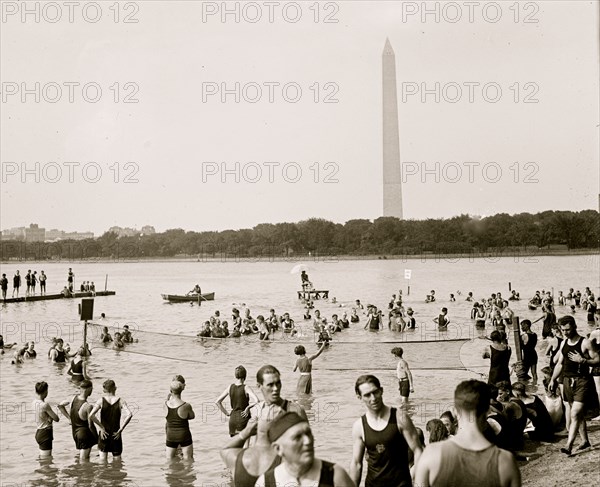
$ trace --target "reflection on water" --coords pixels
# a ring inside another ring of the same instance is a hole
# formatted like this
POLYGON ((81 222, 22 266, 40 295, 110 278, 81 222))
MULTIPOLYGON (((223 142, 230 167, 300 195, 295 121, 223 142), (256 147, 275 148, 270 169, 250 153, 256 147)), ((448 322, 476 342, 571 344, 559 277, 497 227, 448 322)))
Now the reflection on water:
MULTIPOLYGON (((540 258, 540 266, 507 259, 492 263, 481 260, 457 262, 348 261, 316 265, 310 277, 321 288, 331 289, 340 304, 319 301, 316 307, 326 316, 348 310, 356 298, 386 308, 389 297, 404 285, 404 268, 412 268, 411 294, 404 301, 415 310, 418 329, 402 334, 385 331, 368 334, 363 332, 364 320, 341 333, 337 342, 313 363, 313 395, 295 398, 298 375, 293 373, 295 342, 278 339, 273 343, 244 340, 195 340, 199 327, 217 308, 227 320, 233 303, 247 303, 255 317, 274 307, 279 314, 288 310, 297 323, 310 330, 310 324, 302 320, 303 308, 296 298, 298 276, 290 276, 288 263, 227 264, 209 263, 76 264, 76 274, 99 283, 110 273, 110 287, 117 291, 116 297, 96 298, 94 314, 107 313, 101 325, 117 329, 127 323, 141 341, 120 353, 94 342, 87 366, 94 383, 91 404, 101 396, 103 381, 111 377, 117 384, 117 394, 127 402, 135 416, 123 433, 123 461, 101 463, 95 447, 88 462, 80 462, 68 423, 63 416, 54 429, 53 459, 39 461, 31 406, 35 381, 46 380, 49 384, 48 402, 54 406, 78 393, 66 372, 68 365, 50 364, 46 357, 52 336, 61 336, 74 347, 81 341, 81 324, 78 320, 77 299, 3 305, 0 309, 1 333, 7 343, 36 340, 39 357, 20 366, 11 365, 12 351, 0 356, 0 386, 2 393, 2 421, 0 431, 0 457, 2 461, 2 481, 25 485, 57 487, 83 485, 106 487, 167 485, 176 486, 227 485, 231 478, 219 459, 219 448, 228 441, 228 420, 213 403, 233 377, 234 368, 241 363, 249 370, 247 384, 256 391, 255 370, 270 362, 282 371, 283 398, 296 399, 305 407, 315 434, 317 456, 346 465, 351 461, 351 425, 365 410, 353 392, 356 379, 362 372, 374 372, 383 383, 385 403, 397 406, 400 401, 391 348, 396 345, 381 342, 400 341, 413 372, 415 390, 407 407, 416 425, 423 428, 427 421, 450 408, 454 388, 460 380, 479 377, 490 365, 480 357, 486 342, 480 339, 469 317, 471 302, 447 302, 449 293, 473 291, 477 298, 500 290, 505 292, 509 279, 524 299, 540 289, 597 286, 598 278, 587 257, 540 258), (193 406, 197 418, 189 423, 194 440, 195 463, 165 462, 165 415, 163 407, 174 374, 183 374, 187 385, 183 399, 193 406), (203 275, 202 287, 216 292, 216 300, 199 306, 163 304, 160 293, 185 291, 203 275), (451 325, 440 335, 432 321, 442 306, 448 306, 451 325), (417 344, 411 342, 459 338, 471 340, 458 347, 449 343, 417 344), (424 304, 424 296, 436 288, 438 303, 424 304)), ((541 313, 528 310, 524 301, 511 304, 518 316, 535 320, 541 313)), ((44 270, 55 277, 65 273, 64 263, 44 263, 44 270)), ((316 350, 309 333, 303 340, 309 351, 316 350)), ((583 312, 577 313, 580 328, 586 331, 583 312)), ((20 266, 10 264, 2 271, 10 274, 20 266)), ((542 361, 544 341, 539 340, 538 352, 542 361)))
POLYGON ((186 461, 179 457, 176 457, 173 461, 169 462, 167 466, 164 469, 165 483, 171 487, 183 487, 196 485, 197 475, 194 466, 194 462, 186 461))

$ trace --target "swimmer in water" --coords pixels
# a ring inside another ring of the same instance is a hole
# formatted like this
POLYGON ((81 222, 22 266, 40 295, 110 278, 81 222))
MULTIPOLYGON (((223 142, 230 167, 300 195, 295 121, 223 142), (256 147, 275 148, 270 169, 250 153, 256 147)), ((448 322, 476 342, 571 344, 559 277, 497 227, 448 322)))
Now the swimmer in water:
POLYGON ((450 321, 447 317, 448 310, 445 307, 441 309, 441 313, 438 317, 433 320, 438 326, 438 330, 446 330, 448 325, 450 321))

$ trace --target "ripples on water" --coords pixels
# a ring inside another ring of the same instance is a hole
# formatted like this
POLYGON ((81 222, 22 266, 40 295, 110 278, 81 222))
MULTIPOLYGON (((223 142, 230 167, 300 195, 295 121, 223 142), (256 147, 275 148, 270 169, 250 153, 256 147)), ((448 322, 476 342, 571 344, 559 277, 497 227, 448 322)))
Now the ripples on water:
MULTIPOLYGON (((3 305, 1 313, 2 331, 6 342, 35 340, 39 358, 17 367, 10 365, 11 352, 0 357, 0 384, 2 393, 1 464, 0 480, 5 484, 41 486, 193 486, 229 483, 229 475, 219 459, 218 450, 228 439, 227 417, 221 417, 213 401, 233 380, 233 369, 241 362, 249 371, 248 384, 256 390, 254 375, 259 366, 270 362, 282 370, 283 397, 295 398, 294 343, 282 342, 268 344, 246 341, 198 341, 193 339, 200 326, 217 308, 228 320, 232 304, 250 306, 254 317, 275 308, 279 314, 288 311, 301 325, 303 309, 296 299, 299 277, 288 272, 295 263, 188 263, 52 263, 2 266, 2 272, 12 275, 14 270, 43 269, 49 276, 49 292, 61 290, 68 266, 73 267, 77 278, 103 283, 108 272, 110 289, 117 290, 117 296, 95 299, 95 317, 105 312, 108 326, 121 327, 127 323, 135 331, 142 342, 127 349, 160 356, 114 351, 95 344, 87 366, 95 387, 90 403, 100 398, 102 381, 112 377, 135 415, 123 434, 124 446, 123 462, 101 464, 94 448, 90 462, 80 463, 65 417, 54 428, 53 460, 46 462, 38 461, 32 405, 35 381, 46 380, 50 387, 48 401, 53 405, 77 393, 77 389, 66 377, 66 367, 47 363, 48 338, 61 336, 74 345, 82 340, 77 311, 78 299, 3 305), (187 384, 183 399, 193 404, 197 418, 191 422, 196 461, 188 466, 180 460, 169 465, 164 459, 164 403, 173 374, 184 374, 187 384), (160 293, 186 293, 198 281, 205 291, 216 291, 216 301, 196 306, 163 303, 160 293), (182 337, 160 336, 158 332, 182 337)), ((412 268, 411 295, 405 298, 406 305, 414 307, 419 329, 405 336, 384 331, 374 335, 361 331, 365 320, 340 334, 339 340, 360 342, 355 344, 336 344, 313 364, 313 397, 299 399, 307 409, 315 435, 318 455, 348 467, 351 455, 351 425, 364 410, 352 391, 360 370, 330 370, 336 368, 373 367, 384 385, 386 403, 396 405, 399 399, 394 371, 395 361, 389 350, 395 345, 376 342, 398 340, 432 340, 448 338, 476 338, 459 349, 448 344, 404 345, 406 358, 414 369, 415 389, 410 406, 414 422, 420 426, 450 407, 454 388, 461 379, 478 378, 477 372, 487 372, 487 364, 479 357, 483 346, 468 318, 471 305, 463 300, 470 290, 477 300, 499 290, 508 296, 508 280, 524 299, 513 308, 521 318, 539 318, 539 312, 526 310, 526 298, 542 288, 556 291, 598 285, 598 269, 589 263, 598 257, 580 256, 575 257, 537 257, 538 263, 512 259, 446 261, 345 261, 313 264, 309 275, 317 287, 331 290, 343 307, 324 302, 316 303, 325 317, 348 310, 355 298, 386 308, 389 297, 401 287, 406 295, 405 268, 412 268), (443 305, 449 308, 449 318, 455 323, 443 337, 438 334, 432 321, 443 305), (422 299, 434 288, 439 302, 426 305, 422 299), (448 294, 463 291, 455 303, 448 302, 448 294), (471 370, 451 370, 458 365, 471 370)), ((584 331, 584 311, 575 314, 584 331)), ((538 350, 543 353, 544 342, 540 340, 538 350)))

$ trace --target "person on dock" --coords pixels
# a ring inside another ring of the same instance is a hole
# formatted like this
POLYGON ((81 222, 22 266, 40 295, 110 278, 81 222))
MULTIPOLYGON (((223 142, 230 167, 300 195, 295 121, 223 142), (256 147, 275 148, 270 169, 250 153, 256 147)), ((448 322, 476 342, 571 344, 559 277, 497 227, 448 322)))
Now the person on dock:
POLYGON ((19 296, 19 289, 21 285, 21 277, 19 271, 18 269, 13 277, 13 291, 12 296, 14 299, 15 295, 15 291, 17 299, 19 296))
POLYGON ((28 270, 26 276, 25 275, 26 289, 26 296, 29 296, 31 292, 31 270, 28 270))
POLYGON ((216 401, 216 404, 223 414, 229 418, 229 435, 232 437, 244 430, 250 418, 250 409, 260 401, 252 389, 245 383, 247 376, 247 370, 240 364, 235 370, 234 374, 236 381, 223 391, 216 401), (228 395, 230 399, 231 412, 228 412, 223 405, 223 401, 228 395))
POLYGON ((170 386, 170 395, 165 404, 166 414, 166 456, 167 460, 172 460, 177 454, 178 447, 181 447, 184 460, 193 460, 193 441, 189 425, 189 420, 195 419, 195 414, 191 405, 181 399, 181 395, 186 386, 178 381, 173 381, 170 386))
POLYGON ((38 444, 40 456, 43 458, 52 457, 53 431, 53 422, 59 422, 59 416, 45 400, 48 395, 48 384, 44 381, 35 383, 35 390, 37 397, 32 404, 35 416, 36 428, 35 439, 38 444))
POLYGON ((281 457, 281 464, 261 475, 256 483, 256 487, 288 486, 297 485, 319 485, 335 487, 354 487, 354 484, 346 471, 341 466, 316 458, 314 452, 314 438, 308 421, 293 412, 287 412, 274 420, 268 432, 268 438, 276 454, 281 457))
POLYGON ((490 334, 491 344, 487 346, 483 354, 484 359, 490 358, 490 365, 488 383, 494 385, 501 381, 510 381, 510 375, 509 362, 512 351, 506 343, 503 343, 501 333, 495 330, 490 334))
POLYGON ((521 487, 520 471, 514 457, 510 452, 500 449, 488 441, 482 433, 483 428, 490 405, 490 394, 488 385, 480 381, 471 380, 461 382, 457 387, 454 394, 454 402, 458 417, 458 433, 447 441, 431 444, 426 448, 417 465, 414 485, 421 487, 453 485, 476 485, 480 487, 521 487))
POLYGON ((72 293, 74 289, 73 288, 74 284, 74 280, 75 276, 73 272, 72 273, 72 268, 69 268, 68 271, 68 275, 67 279, 68 283, 68 290, 72 293))
POLYGON ((32 275, 31 276, 31 295, 35 295, 36 287, 38 279, 37 276, 37 271, 34 271, 32 275))
POLYGON ((563 382, 563 393, 565 404, 565 414, 570 416, 569 432, 566 446, 560 451, 570 456, 574 442, 578 432, 582 436, 583 443, 578 447, 578 451, 587 449, 591 446, 588 438, 585 414, 598 409, 598 398, 595 392, 594 383, 590 376, 589 365, 596 366, 600 364, 600 356, 589 340, 578 334, 575 319, 571 316, 563 316, 558 322, 565 338, 562 344, 561 351, 558 355, 556 365, 554 369, 549 388, 552 393, 556 388, 555 382, 562 373, 563 382))
POLYGON ((46 295, 46 286, 47 276, 43 270, 42 270, 39 277, 40 289, 40 295, 46 295))
POLYGON ((2 274, 2 278, 0 280, 0 286, 2 293, 2 299, 6 301, 6 297, 8 288, 8 279, 6 278, 6 274, 2 274))
POLYGON ((398 360, 396 371, 398 381, 400 397, 401 397, 401 404, 405 404, 408 402, 409 394, 414 392, 413 378, 408 363, 403 357, 403 349, 400 347, 394 347, 391 352, 398 360))
POLYGON ((309 290, 312 288, 312 283, 311 283, 307 274, 305 270, 301 271, 301 286, 304 291, 309 290))
POLYGON ((122 432, 132 419, 132 414, 125 401, 121 398, 115 395, 117 389, 114 381, 110 379, 103 382, 103 390, 104 394, 95 404, 89 414, 89 418, 99 427, 100 433, 98 444, 98 448, 100 451, 100 459, 106 462, 109 452, 113 454, 113 458, 120 458, 123 450, 122 438, 121 436, 122 432), (123 412, 126 415, 121 426, 121 416, 123 412), (100 412, 100 419, 95 415, 100 412))
POLYGON ((421 446, 418 434, 410 418, 405 412, 385 405, 382 397, 383 389, 378 378, 372 375, 362 375, 356 380, 355 391, 357 398, 365 405, 366 413, 354 423, 352 432, 353 442, 353 454, 350 466, 350 476, 356 485, 360 484, 362 473, 364 454, 367 450, 367 462, 368 468, 365 485, 371 487, 411 487, 412 483, 408 462, 409 458, 409 448, 414 452, 414 463, 418 466, 421 453, 421 446))
POLYGON ((300 357, 296 361, 293 371, 299 370, 300 374, 297 385, 297 395, 306 394, 312 394, 312 362, 322 354, 326 347, 326 343, 322 343, 317 353, 309 357, 306 356, 306 348, 302 345, 295 346, 294 353, 300 357))
POLYGON ((69 420, 72 427, 72 433, 76 448, 79 452, 80 461, 87 460, 90 456, 91 448, 98 443, 98 434, 94 425, 89 419, 89 414, 92 409, 92 405, 87 401, 93 390, 93 385, 91 381, 87 380, 82 380, 79 385, 79 394, 70 399, 64 401, 59 404, 58 408, 63 415, 69 420), (69 412, 65 409, 69 405, 69 412))

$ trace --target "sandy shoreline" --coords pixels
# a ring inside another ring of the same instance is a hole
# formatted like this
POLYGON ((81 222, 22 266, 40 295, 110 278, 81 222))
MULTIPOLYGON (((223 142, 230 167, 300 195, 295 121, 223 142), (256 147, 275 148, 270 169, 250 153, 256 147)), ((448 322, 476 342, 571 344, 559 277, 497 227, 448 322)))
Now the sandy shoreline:
POLYGON ((568 457, 560 452, 560 448, 565 446, 567 434, 566 430, 558 433, 555 442, 536 444, 527 440, 523 452, 529 458, 529 462, 519 462, 522 478, 523 487, 544 487, 589 486, 598 485, 600 481, 600 421, 588 421, 588 434, 592 448, 580 453, 574 451, 581 443, 580 437, 576 438, 572 456, 568 457))

